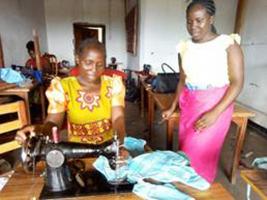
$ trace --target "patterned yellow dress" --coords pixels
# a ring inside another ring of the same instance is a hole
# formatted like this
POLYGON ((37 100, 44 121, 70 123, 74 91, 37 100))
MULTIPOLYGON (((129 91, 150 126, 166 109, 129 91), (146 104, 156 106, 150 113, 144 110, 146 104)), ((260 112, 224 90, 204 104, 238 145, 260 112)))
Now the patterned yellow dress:
POLYGON ((53 79, 50 86, 46 92, 46 95, 49 101, 48 112, 52 114, 64 112, 67 112, 68 132, 68 140, 70 141, 83 143, 100 144, 111 139, 113 137, 112 124, 111 119, 112 107, 119 106, 124 106, 125 89, 121 77, 117 76, 110 77, 106 76, 101 76, 101 84, 100 95, 91 95, 82 90, 82 88, 76 77, 71 76, 63 79, 57 77, 53 79))

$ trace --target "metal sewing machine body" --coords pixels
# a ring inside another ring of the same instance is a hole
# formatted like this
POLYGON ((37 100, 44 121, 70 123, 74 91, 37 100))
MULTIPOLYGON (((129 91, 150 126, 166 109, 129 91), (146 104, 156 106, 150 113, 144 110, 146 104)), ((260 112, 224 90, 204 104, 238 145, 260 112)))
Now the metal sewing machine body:
POLYGON ((43 160, 46 162, 45 177, 45 185, 49 191, 58 192, 67 190, 71 188, 73 184, 73 178, 66 160, 73 159, 91 157, 95 157, 100 155, 104 155, 114 160, 116 160, 119 150, 119 142, 116 136, 113 141, 110 141, 100 145, 87 144, 70 142, 56 142, 52 141, 47 137, 43 136, 31 137, 28 141, 27 141, 22 149, 22 160, 25 171, 34 171, 35 166, 37 162, 43 160))

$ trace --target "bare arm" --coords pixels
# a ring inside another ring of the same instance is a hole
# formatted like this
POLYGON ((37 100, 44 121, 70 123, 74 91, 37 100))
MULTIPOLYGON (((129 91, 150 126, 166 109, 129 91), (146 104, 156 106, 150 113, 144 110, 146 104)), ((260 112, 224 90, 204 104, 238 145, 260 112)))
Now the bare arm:
POLYGON ((30 134, 30 136, 33 136, 41 133, 47 135, 51 135, 52 131, 52 127, 57 126, 59 129, 62 125, 64 120, 65 112, 61 112, 63 113, 49 114, 46 118, 44 124, 40 125, 39 124, 31 125, 27 126, 22 129, 18 130, 15 138, 20 144, 24 143, 28 136, 26 135, 30 134))
POLYGON ((185 74, 182 67, 181 57, 179 53, 178 55, 179 69, 180 74, 179 75, 179 82, 177 86, 174 99, 170 107, 166 112, 165 110, 162 114, 162 117, 165 119, 169 118, 171 115, 175 110, 178 104, 179 98, 182 90, 185 84, 185 74))
POLYGON ((235 44, 231 45, 227 50, 228 58, 228 70, 230 83, 228 88, 224 96, 218 104, 211 111, 206 113, 196 122, 195 126, 197 130, 200 130, 209 126, 213 124, 221 113, 234 101, 241 91, 243 86, 244 78, 244 67, 243 54, 241 49, 239 45, 235 43, 235 44))
POLYGON ((228 89, 222 100, 220 102, 214 109, 219 113, 223 112, 230 104, 234 101, 241 91, 243 87, 244 77, 244 67, 243 54, 241 49, 239 45, 238 44, 234 44, 229 47, 227 51, 228 53, 228 68, 230 84, 228 89))
POLYGON ((116 107, 112 107, 112 124, 113 130, 117 132, 119 139, 121 144, 123 144, 124 139, 125 135, 125 125, 124 108, 121 106, 114 106, 116 107))

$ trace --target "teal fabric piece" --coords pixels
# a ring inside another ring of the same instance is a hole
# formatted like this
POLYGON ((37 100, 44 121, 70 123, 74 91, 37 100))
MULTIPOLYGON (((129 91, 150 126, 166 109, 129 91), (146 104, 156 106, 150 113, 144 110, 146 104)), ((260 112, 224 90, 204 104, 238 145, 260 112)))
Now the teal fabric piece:
POLYGON ((182 192, 178 191, 175 186, 171 184, 157 185, 146 182, 145 182, 142 180, 135 184, 135 185, 133 189, 133 193, 147 200, 191 200, 195 199, 182 192))
POLYGON ((189 165, 189 161, 184 153, 180 152, 176 153, 171 151, 157 151, 149 153, 143 154, 137 157, 132 159, 129 163, 129 171, 127 177, 130 182, 137 182, 141 178, 150 178, 163 183, 177 182, 178 181, 185 184, 200 190, 204 190, 209 189, 210 185, 207 181, 197 174, 193 168, 189 165))
POLYGON ((252 164, 252 166, 255 166, 256 168, 263 169, 267 170, 267 157, 257 157, 259 158, 255 158, 252 164))
POLYGON ((130 152, 130 156, 131 155, 134 157, 143 153, 144 153, 144 146, 146 145, 146 141, 141 139, 137 139, 132 137, 126 137, 124 138, 124 142, 123 146, 130 152))

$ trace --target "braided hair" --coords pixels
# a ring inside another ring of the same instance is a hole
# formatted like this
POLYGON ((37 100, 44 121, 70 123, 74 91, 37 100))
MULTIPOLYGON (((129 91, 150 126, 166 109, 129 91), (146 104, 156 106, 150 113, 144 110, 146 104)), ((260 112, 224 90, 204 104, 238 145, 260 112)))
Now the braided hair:
MULTIPOLYGON (((216 11, 216 7, 214 1, 212 0, 192 0, 192 1, 188 6, 186 10, 187 15, 188 14, 192 8, 196 5, 200 5, 204 7, 207 13, 211 16, 215 16, 216 11)), ((215 26, 212 23, 211 30, 213 33, 217 33, 215 26)))

